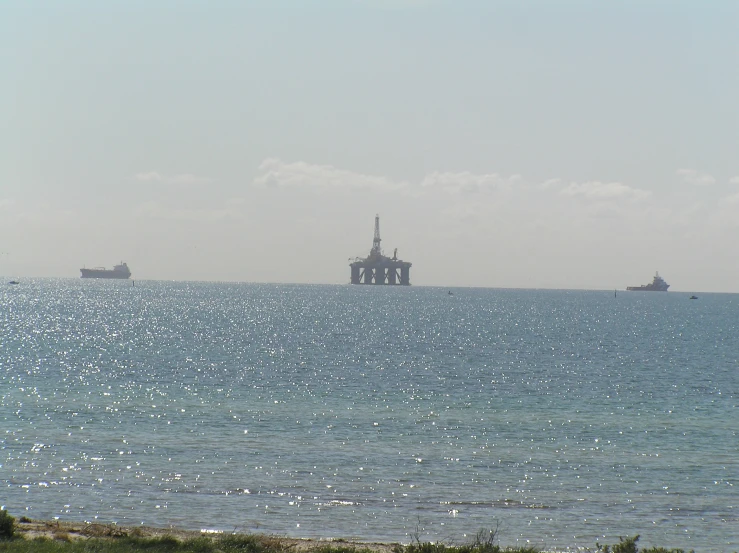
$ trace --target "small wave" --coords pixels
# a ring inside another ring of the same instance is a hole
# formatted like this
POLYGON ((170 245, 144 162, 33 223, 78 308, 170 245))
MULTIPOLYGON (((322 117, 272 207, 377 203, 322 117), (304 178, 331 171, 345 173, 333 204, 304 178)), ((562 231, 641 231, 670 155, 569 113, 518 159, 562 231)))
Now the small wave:
POLYGON ((331 500, 327 502, 320 502, 315 505, 319 506, 356 506, 361 503, 345 500, 331 500))
POLYGON ((541 504, 528 504, 517 500, 503 499, 505 500, 485 501, 444 501, 440 502, 441 505, 452 506, 490 507, 503 508, 514 508, 537 509, 550 509, 553 507, 541 504))

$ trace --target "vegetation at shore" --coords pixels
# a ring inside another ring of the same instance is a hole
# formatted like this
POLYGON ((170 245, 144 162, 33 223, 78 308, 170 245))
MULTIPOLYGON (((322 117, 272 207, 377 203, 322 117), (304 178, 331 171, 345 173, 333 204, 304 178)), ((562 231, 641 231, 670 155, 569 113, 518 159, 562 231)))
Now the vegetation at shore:
POLYGON ((15 519, 4 510, 0 510, 0 540, 5 539, 5 540, 13 538, 15 534, 15 519))
MULTIPOLYGON (((177 536, 164 530, 132 528, 122 528, 115 525, 92 524, 74 527, 22 518, 18 522, 4 510, 0 510, 0 553, 278 553, 378 553, 380 544, 365 544, 342 541, 325 542, 315 541, 303 541, 300 547, 296 547, 296 541, 263 535, 243 534, 199 534, 192 532, 179 532, 177 536)), ((396 544, 382 546, 389 553, 538 553, 538 549, 531 547, 503 547, 498 544, 498 531, 482 531, 469 543, 458 545, 421 541, 418 537, 409 545, 396 544)), ((686 553, 681 549, 668 549, 657 547, 637 549, 638 535, 611 545, 596 544, 591 553, 686 553)))

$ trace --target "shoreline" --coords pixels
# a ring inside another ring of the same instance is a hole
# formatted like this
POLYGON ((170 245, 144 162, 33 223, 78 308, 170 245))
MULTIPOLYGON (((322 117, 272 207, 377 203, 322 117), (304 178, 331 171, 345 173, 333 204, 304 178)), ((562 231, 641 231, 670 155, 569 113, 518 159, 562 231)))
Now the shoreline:
MULTIPOLYGON (((229 532, 205 529, 189 530, 173 526, 166 527, 144 526, 120 526, 115 523, 31 519, 24 516, 16 518, 9 515, 0 519, 0 551, 23 553, 34 551, 51 553, 87 551, 86 540, 104 544, 102 549, 125 553, 141 550, 141 544, 152 553, 299 553, 542 553, 562 551, 581 551, 595 553, 692 553, 696 550, 651 545, 643 548, 637 546, 640 535, 619 537, 618 541, 609 545, 596 543, 585 546, 581 544, 560 549, 540 548, 530 545, 504 546, 497 543, 497 531, 478 533, 476 537, 464 544, 416 541, 411 543, 362 541, 358 539, 330 538, 292 538, 257 532, 229 532), (29 543, 14 549, 11 544, 20 542, 29 543), (34 544, 32 540, 43 540, 34 544)), ((722 549, 737 552, 736 548, 722 549)))
POLYGON ((124 537, 157 538, 170 536, 182 541, 203 536, 212 537, 227 535, 245 535, 254 536, 292 551, 305 552, 315 550, 327 545, 336 545, 370 551, 374 553, 390 553, 403 544, 395 543, 367 542, 338 538, 319 539, 313 538, 290 538, 263 533, 223 532, 204 530, 190 530, 174 527, 163 528, 148 526, 122 526, 112 523, 63 521, 59 520, 37 520, 24 517, 15 518, 15 530, 17 535, 26 539, 43 538, 66 541, 96 538, 119 538, 124 537))

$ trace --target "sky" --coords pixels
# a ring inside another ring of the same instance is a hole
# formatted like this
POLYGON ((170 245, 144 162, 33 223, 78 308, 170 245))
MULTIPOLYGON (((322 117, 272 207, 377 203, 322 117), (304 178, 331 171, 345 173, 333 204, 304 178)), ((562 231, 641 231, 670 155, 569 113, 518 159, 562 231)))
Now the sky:
POLYGON ((624 0, 617 2, 562 0, 202 0, 20 1, 0 1, 0 275, 11 277, 79 277, 79 268, 128 263, 136 279, 344 284, 349 282, 348 259, 370 253, 375 215, 379 213, 384 252, 410 262, 413 285, 613 290, 650 282, 656 270, 678 291, 739 292, 739 1, 624 0))

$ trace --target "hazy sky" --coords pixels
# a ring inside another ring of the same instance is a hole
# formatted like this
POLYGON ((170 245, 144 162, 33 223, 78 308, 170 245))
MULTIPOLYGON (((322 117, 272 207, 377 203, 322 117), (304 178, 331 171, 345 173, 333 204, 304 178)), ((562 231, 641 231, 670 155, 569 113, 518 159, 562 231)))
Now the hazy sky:
POLYGON ((384 251, 412 262, 411 281, 416 285, 611 289, 649 282, 657 269, 676 290, 739 292, 739 1, 676 1, 475 0, 47 1, 3 0, 0 13, 0 275, 79 277, 79 268, 128 261, 136 279, 215 280, 257 282, 348 283, 348 258, 366 255, 371 247, 375 213, 380 213, 384 251))

